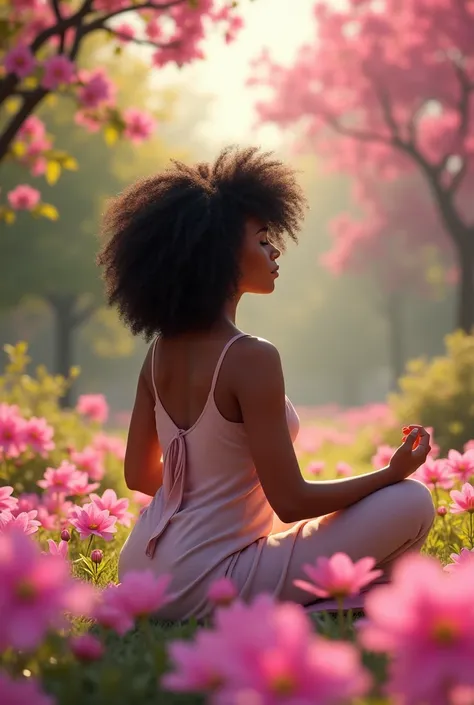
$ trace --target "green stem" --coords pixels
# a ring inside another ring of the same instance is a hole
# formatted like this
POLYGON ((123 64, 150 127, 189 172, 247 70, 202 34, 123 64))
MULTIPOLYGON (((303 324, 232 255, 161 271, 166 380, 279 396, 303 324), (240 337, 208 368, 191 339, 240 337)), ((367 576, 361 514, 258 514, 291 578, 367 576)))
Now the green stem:
POLYGON ((436 510, 440 505, 440 501, 439 494, 438 490, 437 483, 433 483, 433 492, 435 499, 436 510))
POLYGON ((148 615, 143 615, 145 616, 139 618, 140 627, 143 633, 148 644, 150 654, 155 654, 156 643, 152 632, 150 620, 148 615))
POLYGON ((473 549, 474 547, 474 529, 473 525, 474 519, 474 514, 471 510, 469 513, 469 532, 470 548, 473 549))
POLYGON ((344 597, 337 597, 338 611, 338 617, 339 635, 341 639, 345 637, 345 631, 344 608, 344 597))
POLYGON ((95 535, 91 534, 86 552, 86 554, 89 558, 90 557, 91 547, 94 536, 95 535))

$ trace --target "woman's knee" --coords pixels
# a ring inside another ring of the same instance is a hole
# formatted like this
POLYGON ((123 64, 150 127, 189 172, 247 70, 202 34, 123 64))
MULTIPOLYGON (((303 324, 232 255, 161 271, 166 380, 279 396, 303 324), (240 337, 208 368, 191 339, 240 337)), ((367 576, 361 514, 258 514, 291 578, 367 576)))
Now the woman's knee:
POLYGON ((422 483, 417 480, 408 478, 393 487, 397 487, 402 496, 402 506, 411 516, 415 515, 420 518, 422 522, 430 527, 434 520, 435 516, 435 508, 430 490, 422 483))

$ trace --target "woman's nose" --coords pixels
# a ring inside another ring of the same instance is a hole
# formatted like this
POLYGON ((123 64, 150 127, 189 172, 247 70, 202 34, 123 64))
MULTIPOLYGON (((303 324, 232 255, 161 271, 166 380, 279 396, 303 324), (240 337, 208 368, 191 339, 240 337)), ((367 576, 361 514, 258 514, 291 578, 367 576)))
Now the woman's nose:
POLYGON ((279 258, 281 254, 281 251, 277 248, 273 246, 272 255, 272 259, 275 260, 279 258))

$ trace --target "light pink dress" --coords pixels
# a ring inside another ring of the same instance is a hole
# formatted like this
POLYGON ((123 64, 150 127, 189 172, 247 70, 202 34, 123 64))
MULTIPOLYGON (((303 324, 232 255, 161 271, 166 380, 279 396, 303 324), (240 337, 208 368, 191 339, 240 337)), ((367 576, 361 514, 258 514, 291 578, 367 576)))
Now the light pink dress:
MULTIPOLYGON (((294 586, 293 579, 304 578, 303 565, 314 560, 319 555, 330 555, 340 549, 355 558, 374 555, 380 564, 387 563, 410 547, 417 548, 424 540, 434 519, 430 494, 420 483, 405 481, 374 494, 349 509, 322 519, 303 520, 287 526, 280 521, 267 500, 255 469, 243 423, 230 422, 221 415, 214 401, 214 391, 224 357, 231 345, 246 334, 242 333, 229 340, 222 351, 214 373, 208 399, 198 420, 187 430, 178 429, 165 410, 158 396, 154 379, 156 426, 163 453, 163 484, 138 520, 122 549, 119 562, 120 579, 127 571, 150 569, 157 575, 172 574, 170 591, 175 598, 156 615, 166 619, 204 618, 213 609, 207 598, 209 587, 217 578, 228 577, 234 581, 241 597, 248 599, 261 592, 269 592, 279 598, 310 604, 314 597, 294 586), (392 501, 397 503, 397 489, 407 485, 416 486, 398 493, 406 509, 399 517, 387 508, 392 501), (364 536, 375 533, 376 537, 364 548, 364 536), (378 511, 371 509, 375 495, 380 495, 378 511), (359 506, 351 522, 350 511, 359 506), (391 538, 395 522, 397 526, 396 536, 391 538), (408 529, 406 513, 412 515, 408 529), (354 532, 359 532, 358 541, 353 540, 354 532)), ((289 431, 294 442, 299 429, 299 417, 290 401, 285 399, 289 431)), ((154 368, 155 342, 152 354, 152 371, 154 368)))

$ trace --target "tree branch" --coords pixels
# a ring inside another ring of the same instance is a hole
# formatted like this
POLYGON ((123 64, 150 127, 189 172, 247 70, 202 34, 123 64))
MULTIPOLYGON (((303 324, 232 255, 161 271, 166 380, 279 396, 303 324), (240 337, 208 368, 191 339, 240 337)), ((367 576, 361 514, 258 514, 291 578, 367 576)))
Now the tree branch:
POLYGON ((42 88, 37 88, 27 97, 23 100, 23 104, 12 118, 5 129, 0 136, 0 161, 4 158, 8 151, 10 145, 26 119, 50 91, 42 88))

